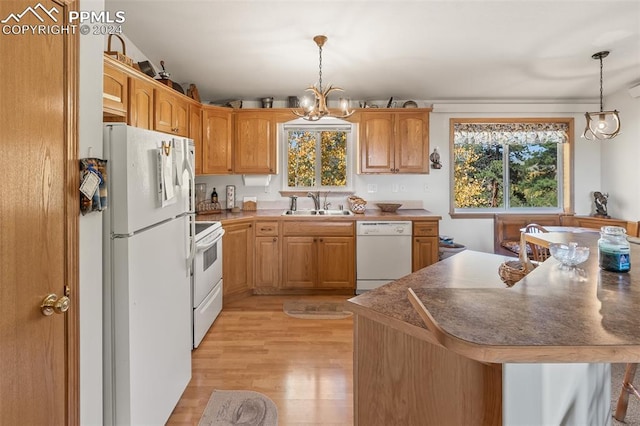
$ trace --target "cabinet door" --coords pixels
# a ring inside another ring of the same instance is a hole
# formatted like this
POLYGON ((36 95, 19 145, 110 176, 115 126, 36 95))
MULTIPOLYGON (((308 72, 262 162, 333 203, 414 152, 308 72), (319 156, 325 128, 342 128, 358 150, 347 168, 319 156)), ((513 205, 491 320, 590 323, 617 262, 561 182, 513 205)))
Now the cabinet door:
POLYGON ((395 162, 396 172, 401 173, 429 173, 429 162, 428 113, 407 113, 401 112, 396 114, 395 157, 395 162))
POLYGON ((203 154, 202 124, 202 107, 194 104, 189 104, 189 132, 188 137, 194 141, 195 149, 195 171, 196 175, 202 174, 203 154))
POLYGON ((413 260, 412 270, 413 272, 435 263, 438 261, 439 240, 438 237, 413 237, 413 252, 412 256, 413 260))
POLYGON ((131 77, 129 80, 129 95, 128 124, 132 126, 152 130, 153 128, 154 94, 153 83, 144 79, 131 77))
POLYGON ((259 113, 255 112, 247 113, 239 112, 236 117, 236 137, 234 145, 234 172, 240 174, 272 174, 276 173, 277 156, 275 122, 271 116, 266 113, 259 113))
POLYGON ((317 288, 355 288, 355 246, 353 237, 317 237, 318 253, 317 288))
POLYGON ((175 129, 174 133, 180 136, 188 137, 189 131, 189 103, 179 97, 175 97, 173 100, 173 105, 174 123, 175 129))
POLYGON ((127 112, 128 86, 127 79, 127 75, 123 72, 105 63, 103 67, 103 112, 109 115, 125 117, 127 112))
POLYGON ((253 225, 245 223, 225 226, 224 228, 226 232, 223 238, 223 299, 229 295, 249 293, 253 285, 253 256, 254 242, 253 225))
POLYGON ((170 133, 175 133, 173 97, 169 95, 166 91, 156 89, 154 92, 154 129, 161 132, 170 133))
POLYGON ((316 249, 316 245, 314 237, 284 237, 282 249, 282 288, 313 288, 316 281, 316 264, 317 260, 316 249))
POLYGON ((360 172, 365 173, 395 173, 394 154, 394 125, 392 113, 362 113, 360 123, 360 172))
POLYGON ((203 143, 202 174, 229 174, 233 171, 232 158, 232 137, 233 133, 232 120, 232 113, 229 111, 209 108, 205 108, 203 115, 203 143))
POLYGON ((276 236, 268 236, 266 237, 256 237, 255 254, 255 288, 264 287, 275 288, 279 287, 280 275, 280 259, 279 238, 276 236))

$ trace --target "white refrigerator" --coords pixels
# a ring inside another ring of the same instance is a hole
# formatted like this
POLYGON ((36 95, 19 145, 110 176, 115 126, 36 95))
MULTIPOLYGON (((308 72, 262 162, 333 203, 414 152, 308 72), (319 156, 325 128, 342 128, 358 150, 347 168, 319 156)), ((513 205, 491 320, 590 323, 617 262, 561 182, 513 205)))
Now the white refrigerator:
POLYGON ((191 378, 191 331, 190 268, 193 253, 190 231, 194 217, 189 212, 194 180, 192 152, 189 148, 190 140, 113 122, 104 126, 104 150, 107 161, 107 188, 109 203, 103 220, 104 266, 104 425, 160 425, 165 423, 191 378))

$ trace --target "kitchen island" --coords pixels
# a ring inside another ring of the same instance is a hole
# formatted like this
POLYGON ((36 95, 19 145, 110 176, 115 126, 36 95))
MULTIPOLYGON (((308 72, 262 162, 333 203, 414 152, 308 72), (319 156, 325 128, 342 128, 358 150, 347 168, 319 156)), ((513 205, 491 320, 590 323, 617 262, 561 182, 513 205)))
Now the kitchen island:
POLYGON ((619 274, 599 270, 597 258, 597 234, 549 233, 544 237, 557 242, 575 241, 591 248, 591 257, 581 266, 586 277, 581 281, 560 268, 556 259, 549 259, 512 287, 507 288, 498 275, 498 266, 508 258, 493 254, 465 251, 382 287, 349 300, 349 307, 354 313, 354 363, 355 425, 494 424, 606 424, 609 418, 609 362, 640 362, 640 317, 636 314, 640 300, 640 246, 632 244, 632 268, 630 273, 619 274), (409 288, 413 289, 431 317, 431 323, 425 324, 407 298, 409 288))

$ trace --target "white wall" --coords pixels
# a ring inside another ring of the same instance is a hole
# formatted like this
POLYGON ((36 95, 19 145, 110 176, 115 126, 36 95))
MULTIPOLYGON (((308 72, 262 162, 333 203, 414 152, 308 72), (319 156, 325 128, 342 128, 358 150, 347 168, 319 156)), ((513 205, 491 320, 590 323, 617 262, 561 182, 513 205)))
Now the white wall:
MULTIPOLYGON (((80 268, 79 272, 80 320, 80 425, 102 425, 102 358, 102 213, 90 213, 79 218, 79 258, 80 268)), ((79 81, 79 159, 90 156, 102 157, 102 96, 103 36, 80 35, 79 81)), ((104 10, 104 0, 80 0, 80 10, 104 10)))
MULTIPOLYGON (((590 214, 592 200, 591 192, 600 188, 600 145, 580 139, 584 121, 584 111, 598 106, 590 105, 504 104, 434 104, 434 109, 430 116, 430 150, 438 146, 443 166, 440 170, 431 169, 429 175, 357 175, 355 181, 356 193, 367 200, 372 209, 376 201, 400 200, 407 207, 424 208, 442 217, 440 234, 454 237, 455 241, 475 250, 493 252, 493 219, 452 219, 449 215, 450 180, 449 118, 488 117, 575 117, 575 211, 579 214, 590 214), (370 184, 377 184, 377 192, 370 194, 367 190, 370 184)), ((243 196, 258 196, 258 208, 285 208, 288 201, 277 192, 282 189, 282 166, 279 175, 273 176, 266 193, 264 187, 244 187, 241 176, 201 176, 196 181, 207 184, 208 193, 215 187, 223 200, 225 185, 236 185, 237 200, 241 201, 243 196)), ((334 207, 340 204, 347 205, 345 196, 329 198, 334 207)), ((311 199, 298 199, 298 208, 312 208, 311 199)))
POLYGON ((640 191, 636 185, 640 180, 640 169, 638 165, 640 158, 640 97, 634 99, 629 93, 626 87, 606 98, 604 107, 605 111, 615 109, 620 112, 621 132, 613 140, 593 142, 601 145, 602 153, 601 161, 602 175, 602 182, 601 191, 610 193, 607 206, 609 215, 616 218, 634 221, 640 221, 640 191))

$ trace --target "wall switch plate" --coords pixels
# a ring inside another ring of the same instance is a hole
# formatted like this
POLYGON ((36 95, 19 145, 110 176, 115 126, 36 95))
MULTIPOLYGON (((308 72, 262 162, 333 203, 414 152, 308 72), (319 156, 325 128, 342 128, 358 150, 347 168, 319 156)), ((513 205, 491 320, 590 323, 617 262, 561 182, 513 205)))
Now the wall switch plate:
POLYGON ((399 191, 399 185, 397 184, 392 184, 392 193, 393 191, 395 193, 399 191))
POLYGON ((367 192, 372 193, 378 192, 377 191, 377 184, 368 184, 367 187, 367 192))

